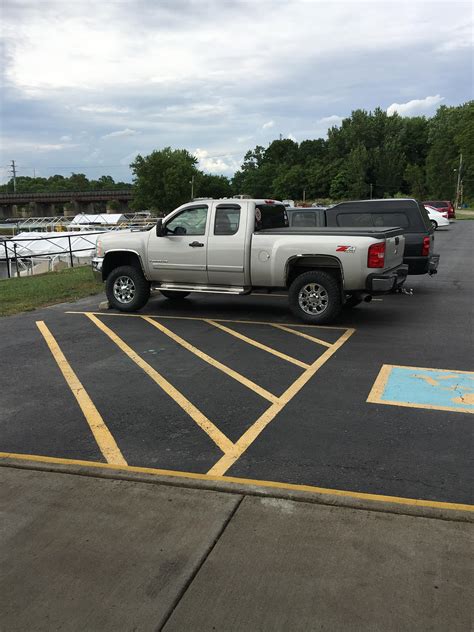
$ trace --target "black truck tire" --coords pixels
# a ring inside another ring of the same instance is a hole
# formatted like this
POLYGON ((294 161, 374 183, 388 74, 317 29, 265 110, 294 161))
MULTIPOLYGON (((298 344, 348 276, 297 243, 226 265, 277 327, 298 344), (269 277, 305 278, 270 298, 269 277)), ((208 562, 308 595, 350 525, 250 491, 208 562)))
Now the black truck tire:
POLYGON ((289 288, 289 303, 291 311, 300 319, 307 323, 314 324, 322 324, 330 322, 336 318, 340 311, 342 306, 341 293, 339 284, 335 278, 329 273, 320 270, 316 270, 303 273, 294 279, 289 288))
POLYGON ((150 284, 145 278, 141 270, 132 266, 121 266, 112 270, 109 274, 106 280, 106 293, 108 300, 110 306, 124 312, 133 312, 142 308, 147 302, 150 296, 150 284))
POLYGON ((191 292, 183 291, 172 291, 160 290, 161 294, 168 299, 175 300, 180 300, 186 298, 190 293, 191 292))

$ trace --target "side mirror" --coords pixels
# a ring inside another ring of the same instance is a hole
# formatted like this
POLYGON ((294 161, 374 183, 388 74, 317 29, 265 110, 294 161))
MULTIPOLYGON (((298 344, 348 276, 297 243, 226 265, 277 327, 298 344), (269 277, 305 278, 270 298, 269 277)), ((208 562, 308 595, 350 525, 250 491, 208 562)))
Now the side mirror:
POLYGON ((164 235, 163 221, 162 218, 160 218, 157 220, 156 227, 156 234, 159 238, 160 237, 164 235))

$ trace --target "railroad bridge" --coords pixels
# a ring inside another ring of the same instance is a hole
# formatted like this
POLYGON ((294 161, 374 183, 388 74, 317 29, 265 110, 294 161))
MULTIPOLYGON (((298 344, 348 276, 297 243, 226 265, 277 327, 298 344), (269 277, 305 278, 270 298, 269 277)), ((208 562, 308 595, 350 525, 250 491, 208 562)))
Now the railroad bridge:
POLYGON ((38 193, 0 193, 0 218, 13 217, 39 217, 76 213, 92 213, 96 211, 125 212, 129 210, 129 203, 133 198, 133 190, 128 188, 123 190, 98 190, 77 192, 71 191, 44 192, 38 193), (111 210, 109 206, 111 201, 116 201, 120 204, 111 210))

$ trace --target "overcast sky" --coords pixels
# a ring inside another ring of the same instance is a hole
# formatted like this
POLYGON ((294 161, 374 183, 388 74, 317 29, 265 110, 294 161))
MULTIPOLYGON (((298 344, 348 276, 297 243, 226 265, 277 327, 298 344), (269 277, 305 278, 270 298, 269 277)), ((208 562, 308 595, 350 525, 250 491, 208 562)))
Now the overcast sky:
POLYGON ((440 104, 456 105, 473 98, 473 15, 471 2, 397 1, 352 2, 289 0, 169 0, 0 0, 2 89, 0 179, 6 182, 10 160, 15 159, 19 175, 48 175, 81 172, 92 178, 108 173, 116 179, 131 180, 129 164, 137 153, 145 154, 164 147, 185 148, 199 157, 201 169, 230 176, 238 167, 246 151, 258 144, 265 146, 280 135, 299 141, 326 136, 327 129, 358 108, 373 110, 376 106, 405 115, 432 115, 440 104))

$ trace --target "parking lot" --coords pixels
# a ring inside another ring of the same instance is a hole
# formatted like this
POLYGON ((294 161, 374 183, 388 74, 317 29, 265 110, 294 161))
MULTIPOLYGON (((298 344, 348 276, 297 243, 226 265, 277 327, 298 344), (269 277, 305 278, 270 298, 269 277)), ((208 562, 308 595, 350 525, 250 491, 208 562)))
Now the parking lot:
POLYGON ((4 319, 0 323, 0 355, 3 367, 0 418, 0 453, 104 463, 119 467, 136 466, 158 470, 296 485, 446 503, 472 504, 472 468, 471 464, 474 378, 472 335, 472 264, 473 222, 460 222, 436 234, 437 251, 442 255, 437 277, 408 277, 414 295, 388 295, 343 313, 332 327, 314 327, 301 324, 290 315, 284 295, 253 295, 246 297, 192 296, 179 304, 156 294, 139 314, 127 315, 98 310, 100 296, 4 319))

